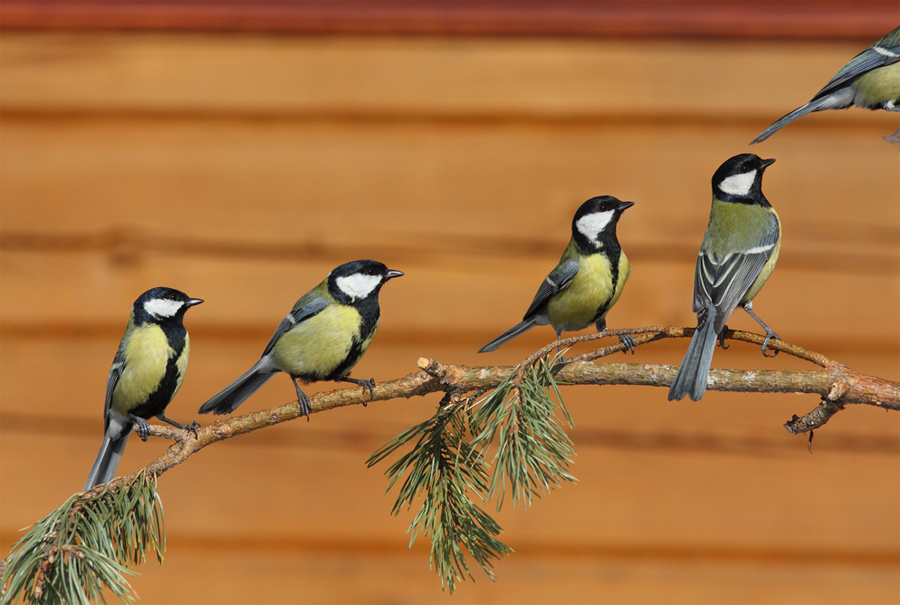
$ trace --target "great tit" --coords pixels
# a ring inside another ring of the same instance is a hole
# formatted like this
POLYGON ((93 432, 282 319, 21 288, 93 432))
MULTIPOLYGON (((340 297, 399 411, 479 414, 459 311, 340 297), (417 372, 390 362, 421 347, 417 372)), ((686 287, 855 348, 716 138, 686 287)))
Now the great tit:
MULTIPOLYGON (((610 196, 600 196, 588 200, 579 207, 572 221, 572 237, 559 262, 542 283, 521 322, 483 346, 478 353, 492 351, 537 325, 551 325, 560 339, 563 331, 578 331, 595 324, 598 331, 606 330, 606 315, 619 298, 630 273, 629 263, 617 240, 616 225, 624 210, 633 206, 633 202, 619 200, 610 196)), ((634 340, 627 335, 619 339, 634 352, 634 340)))
POLYGON ((189 337, 182 321, 187 309, 205 301, 192 298, 180 291, 164 287, 157 287, 143 293, 133 304, 129 320, 108 376, 104 413, 105 433, 102 445, 85 485, 85 491, 111 480, 114 476, 132 428, 136 425, 141 439, 146 441, 149 434, 148 418, 155 417, 178 428, 192 431, 196 434, 197 424, 184 425, 164 416, 165 410, 180 388, 187 368, 190 346, 189 337))
POLYGON ((330 272, 324 281, 298 300, 291 311, 282 321, 267 344, 259 361, 244 374, 200 406, 199 413, 229 414, 281 370, 291 377, 302 413, 309 419, 310 401, 297 385, 297 378, 306 383, 326 380, 353 383, 374 393, 374 380, 351 379, 348 374, 361 358, 374 338, 380 320, 379 292, 384 283, 404 273, 389 269, 382 263, 370 260, 358 260, 341 265, 330 272))
POLYGON ((742 154, 731 158, 721 165, 712 178, 713 198, 708 227, 701 245, 695 271, 693 307, 698 323, 683 362, 669 390, 668 400, 679 400, 688 394, 695 402, 704 395, 712 356, 717 342, 731 313, 740 306, 763 327, 767 335, 761 349, 764 356, 770 338, 780 339, 778 335, 753 312, 752 301, 768 279, 777 261, 781 240, 781 226, 779 217, 761 191, 761 181, 764 170, 776 160, 764 160, 753 154, 742 154))
POLYGON ((868 48, 849 61, 808 103, 789 113, 777 121, 752 140, 751 145, 763 141, 787 124, 809 113, 825 110, 844 109, 854 105, 872 110, 879 109, 890 111, 900 111, 900 27, 897 27, 868 48))

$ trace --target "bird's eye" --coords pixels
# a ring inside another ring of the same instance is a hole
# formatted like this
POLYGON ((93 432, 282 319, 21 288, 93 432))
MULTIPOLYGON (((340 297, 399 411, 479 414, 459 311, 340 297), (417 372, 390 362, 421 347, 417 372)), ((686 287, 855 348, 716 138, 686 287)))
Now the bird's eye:
POLYGON ((750 166, 746 165, 745 165, 741 167, 741 173, 746 173, 750 172, 751 168, 750 166))

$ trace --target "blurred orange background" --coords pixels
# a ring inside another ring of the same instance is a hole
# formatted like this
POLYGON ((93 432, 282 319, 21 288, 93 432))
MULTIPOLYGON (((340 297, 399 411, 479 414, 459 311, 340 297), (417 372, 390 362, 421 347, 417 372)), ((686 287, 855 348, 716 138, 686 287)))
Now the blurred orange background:
MULTIPOLYGON (((763 2, 501 3, 313 2, 4 3, 0 63, 0 540, 7 548, 31 525, 81 488, 100 443, 105 379, 134 298, 151 286, 172 286, 207 301, 185 318, 193 343, 188 377, 167 415, 186 423, 201 403, 256 362, 271 333, 295 300, 342 262, 368 256, 407 273, 382 290, 382 328, 354 376, 385 381, 414 371, 418 356, 465 365, 514 364, 554 338, 550 328, 536 329, 489 356, 474 351, 518 320, 566 244, 573 212, 588 197, 607 194, 636 202, 619 223, 619 239, 633 266, 632 278, 608 320, 611 328, 672 324, 691 326, 692 269, 709 213, 711 174, 727 157, 748 151, 777 159, 762 187, 783 221, 784 241, 778 267, 754 308, 783 338, 885 379, 900 380, 900 175, 897 149, 881 139, 900 125, 897 114, 853 110, 808 115, 757 147, 746 144, 772 121, 808 100, 844 63, 897 24, 896 2, 763 2)), ((217 444, 159 479, 168 532, 167 562, 144 564, 133 584, 143 603, 325 603, 438 602, 495 603, 899 603, 900 591, 900 416, 860 405, 843 411, 816 433, 811 453, 781 425, 818 404, 813 396, 708 393, 701 402, 668 403, 664 389, 572 386, 562 393, 575 420, 573 473, 579 480, 522 509, 496 515, 515 554, 495 564, 496 583, 478 571, 450 597, 429 567, 426 537, 407 550, 409 512, 393 518, 382 467, 366 470, 365 459, 389 438, 432 415, 439 396, 336 410, 217 444)), ((757 347, 736 343, 714 357, 714 367, 809 368, 794 359, 762 359, 757 347)), ((671 341, 641 347, 627 362, 679 364, 687 342, 671 341)), ((131 439, 119 472, 131 473, 161 455, 168 443, 131 439)), ((294 387, 278 376, 240 409, 248 412, 291 401, 294 387)), ((758 331, 753 320, 738 311, 730 327, 758 331)))

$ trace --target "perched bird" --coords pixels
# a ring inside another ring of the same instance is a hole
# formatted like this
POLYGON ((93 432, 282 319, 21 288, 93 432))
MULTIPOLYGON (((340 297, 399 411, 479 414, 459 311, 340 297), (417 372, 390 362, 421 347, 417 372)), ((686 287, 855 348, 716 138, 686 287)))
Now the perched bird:
POLYGON ((199 413, 230 414, 280 370, 287 373, 293 382, 302 414, 309 418, 310 400, 297 385, 297 378, 306 383, 325 380, 354 383, 374 394, 374 379, 362 380, 348 377, 349 373, 366 351, 375 335, 380 320, 379 292, 384 283, 404 273, 389 269, 382 263, 370 260, 358 260, 341 265, 330 272, 324 281, 298 300, 289 314, 284 318, 267 344, 259 361, 244 374, 201 406, 199 413))
POLYGON ((713 199, 709 222, 700 250, 695 271, 693 307, 698 323, 683 362, 668 392, 668 400, 681 400, 686 394, 696 401, 704 395, 712 356, 717 342, 731 313, 740 306, 763 327, 767 335, 761 349, 765 357, 769 339, 780 337, 753 312, 752 301, 768 279, 777 261, 781 240, 781 225, 777 214, 760 190, 763 171, 776 160, 764 160, 753 154, 742 154, 731 158, 721 165, 712 177, 713 199))
POLYGON ((170 288, 158 287, 145 292, 134 302, 127 326, 108 376, 104 413, 105 433, 102 445, 85 485, 86 491, 113 478, 133 426, 137 426, 140 438, 146 442, 149 434, 148 418, 155 417, 176 427, 197 433, 198 424, 184 425, 164 416, 165 410, 180 388, 187 368, 190 345, 188 334, 182 322, 187 308, 205 302, 170 288))
POLYGON ((872 110, 879 109, 890 111, 900 111, 900 27, 897 27, 868 48, 849 61, 808 103, 789 113, 777 121, 752 140, 751 145, 763 141, 787 124, 807 114, 818 111, 844 109, 854 105, 872 110))
MULTIPOLYGON (((551 325, 560 339, 563 331, 578 331, 595 324, 598 331, 606 330, 606 315, 617 301, 630 274, 629 263, 617 240, 616 229, 617 223, 624 210, 635 204, 621 201, 612 196, 600 196, 588 200, 579 207, 572 221, 572 237, 559 262, 542 283, 521 322, 483 346, 478 353, 492 351, 537 325, 551 325)), ((634 340, 629 336, 620 336, 620 340, 634 353, 634 340)))

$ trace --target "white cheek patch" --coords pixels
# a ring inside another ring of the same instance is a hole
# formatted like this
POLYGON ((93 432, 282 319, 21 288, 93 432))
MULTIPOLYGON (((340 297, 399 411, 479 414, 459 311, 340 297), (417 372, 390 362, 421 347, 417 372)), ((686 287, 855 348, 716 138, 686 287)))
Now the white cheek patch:
POLYGON ((596 242, 599 235, 609 224, 614 218, 615 211, 609 211, 592 213, 584 216, 575 222, 577 230, 590 240, 596 242))
POLYGON ((144 310, 149 314, 155 317, 161 317, 166 318, 175 316, 182 307, 184 303, 180 301, 165 299, 152 299, 144 303, 144 310))
POLYGON ((722 180, 718 187, 724 192, 731 195, 742 196, 748 195, 752 187, 756 177, 757 171, 753 170, 749 172, 730 176, 722 180))
POLYGON ((382 276, 378 275, 367 275, 359 273, 355 273, 345 277, 337 278, 336 283, 339 289, 347 295, 355 299, 367 297, 382 282, 382 276))

